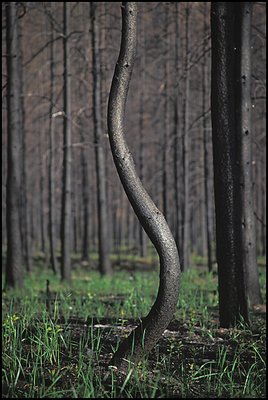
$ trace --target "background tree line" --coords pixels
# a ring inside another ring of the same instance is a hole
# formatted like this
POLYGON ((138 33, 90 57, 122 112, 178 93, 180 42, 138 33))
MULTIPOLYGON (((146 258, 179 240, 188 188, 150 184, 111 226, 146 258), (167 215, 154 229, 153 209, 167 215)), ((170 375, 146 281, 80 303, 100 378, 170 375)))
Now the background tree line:
MULTIPOLYGON (((12 10, 6 12, 12 3, 3 3, 2 39, 3 57, 2 123, 3 129, 2 162, 2 243, 4 248, 8 235, 6 200, 8 193, 6 186, 8 157, 15 157, 17 186, 17 227, 12 234, 15 241, 12 256, 21 251, 24 265, 31 271, 33 254, 40 250, 55 272, 61 270, 62 279, 70 279, 71 252, 80 253, 82 260, 89 261, 90 253, 98 251, 103 274, 112 272, 109 254, 125 248, 143 256, 149 255, 148 241, 133 212, 120 185, 109 149, 106 122, 108 96, 120 39, 121 21, 118 11, 119 3, 34 3, 13 3, 12 10), (9 137, 6 133, 9 125, 7 114, 8 109, 15 111, 12 123, 17 126, 14 154, 8 156, 6 149, 9 137), (13 94, 8 94, 6 81, 11 75, 15 73, 13 94), (9 99, 14 99, 17 104, 9 104, 9 99)), ((130 86, 126 124, 127 138, 141 179, 157 206, 163 211, 177 243, 182 260, 182 269, 188 269, 193 254, 207 257, 209 270, 215 260, 215 216, 213 192, 213 176, 210 97, 211 56, 210 3, 139 3, 139 18, 137 56, 130 86)), ((266 254, 265 207, 266 186, 265 121, 265 3, 254 3, 252 22, 252 127, 253 131, 252 156, 254 208, 258 256, 266 254)))

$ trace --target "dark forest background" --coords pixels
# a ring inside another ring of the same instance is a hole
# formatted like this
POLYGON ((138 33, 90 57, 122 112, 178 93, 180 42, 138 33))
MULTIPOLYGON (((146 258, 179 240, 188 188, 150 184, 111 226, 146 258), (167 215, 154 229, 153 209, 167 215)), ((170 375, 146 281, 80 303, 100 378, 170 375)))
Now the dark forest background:
MULTIPOLYGON (((215 219, 214 212, 210 101, 211 54, 210 27, 210 2, 140 2, 139 6, 137 54, 127 102, 126 137, 140 177, 157 206, 164 214, 177 242, 184 264, 189 266, 189 256, 211 257, 215 263, 215 219)), ((71 251, 80 254, 85 261, 89 254, 98 251, 97 179, 96 146, 103 146, 108 228, 106 239, 110 253, 125 249, 143 257, 151 254, 147 238, 144 234, 122 188, 112 159, 107 132, 107 103, 112 77, 120 46, 121 23, 120 2, 98 2, 95 11, 95 22, 99 31, 99 66, 101 105, 100 111, 101 137, 98 143, 94 134, 93 102, 94 78, 92 37, 92 16, 88 2, 71 2, 68 41, 70 49, 69 60, 71 123, 71 251)), ((20 198, 20 227, 25 260, 40 251, 50 263, 49 228, 49 215, 52 206, 55 231, 54 246, 59 257, 61 248, 60 239, 63 179, 63 133, 64 121, 63 102, 64 94, 63 3, 31 2, 20 4, 19 35, 21 123, 20 162, 21 189, 20 198), (53 202, 51 203, 50 182, 53 182, 53 202)), ((266 113, 266 59, 265 2, 255 2, 253 8, 252 33, 252 102, 254 209, 257 240, 257 252, 259 256, 266 255, 266 184, 266 113)), ((5 17, 2 11, 2 156, 2 248, 6 246, 7 118, 5 17)))

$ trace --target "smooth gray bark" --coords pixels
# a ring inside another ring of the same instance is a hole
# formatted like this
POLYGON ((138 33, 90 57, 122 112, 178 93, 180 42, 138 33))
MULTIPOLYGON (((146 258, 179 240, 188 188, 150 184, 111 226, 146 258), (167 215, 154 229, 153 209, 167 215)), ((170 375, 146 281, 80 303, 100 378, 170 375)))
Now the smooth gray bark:
POLYGON ((123 371, 128 370, 129 362, 136 363, 154 347, 171 320, 176 308, 179 293, 180 263, 176 244, 164 217, 155 205, 143 186, 136 172, 132 157, 124 137, 124 119, 127 94, 135 57, 136 49, 137 23, 137 7, 135 2, 124 2, 122 6, 122 29, 120 53, 115 69, 108 104, 108 131, 113 158, 122 184, 130 202, 139 220, 158 252, 160 260, 160 282, 157 297, 149 313, 142 321, 121 344, 111 360, 111 364, 116 366, 123 371))

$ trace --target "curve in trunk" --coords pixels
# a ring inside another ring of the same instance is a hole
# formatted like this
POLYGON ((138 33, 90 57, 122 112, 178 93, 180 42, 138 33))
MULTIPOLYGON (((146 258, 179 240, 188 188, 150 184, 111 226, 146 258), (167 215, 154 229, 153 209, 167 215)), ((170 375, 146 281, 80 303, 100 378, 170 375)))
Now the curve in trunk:
POLYGON ((178 253, 175 241, 164 217, 158 209, 144 188, 136 172, 133 160, 124 137, 124 119, 127 94, 136 51, 137 17, 137 7, 135 2, 122 2, 122 31, 120 52, 113 77, 108 106, 108 133, 114 161, 122 184, 130 202, 141 224, 157 250, 160 261, 160 282, 157 297, 149 313, 131 333, 119 346, 112 359, 111 363, 124 372, 129 368, 129 362, 136 363, 153 348, 172 319, 178 300, 180 277, 180 265, 178 253))

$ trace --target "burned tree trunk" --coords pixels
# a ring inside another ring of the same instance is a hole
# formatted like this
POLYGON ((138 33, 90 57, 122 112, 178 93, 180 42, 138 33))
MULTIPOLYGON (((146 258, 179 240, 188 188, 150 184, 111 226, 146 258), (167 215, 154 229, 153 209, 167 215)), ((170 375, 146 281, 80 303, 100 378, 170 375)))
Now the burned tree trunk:
POLYGON ((189 179, 190 175, 189 152, 190 148, 189 127, 189 92, 190 88, 189 71, 190 56, 189 49, 189 44, 190 40, 189 35, 190 34, 189 27, 190 6, 186 2, 185 15, 185 36, 186 40, 185 47, 184 73, 185 95, 183 103, 183 141, 182 145, 183 151, 183 188, 184 192, 183 199, 183 214, 182 253, 182 267, 183 271, 187 270, 190 265, 190 194, 190 183, 189 179))
POLYGON ((55 170, 55 143, 54 120, 53 115, 55 99, 54 98, 55 94, 54 93, 55 89, 54 87, 55 71, 54 73, 55 65, 54 58, 55 50, 54 33, 54 29, 52 17, 53 11, 53 3, 51 3, 50 27, 51 31, 50 62, 50 98, 49 121, 49 146, 50 150, 49 157, 49 209, 49 233, 50 255, 50 261, 54 274, 56 274, 58 269, 57 264, 55 246, 56 241, 55 228, 55 176, 54 178, 55 170))
POLYGON ((136 363, 154 347, 171 320, 177 304, 179 290, 180 264, 176 244, 164 217, 155 205, 143 186, 136 172, 132 158, 124 137, 124 117, 127 94, 136 51, 137 13, 136 3, 125 1, 122 5, 122 30, 120 54, 115 69, 108 104, 108 130, 111 148, 115 164, 122 184, 130 202, 139 220, 158 252, 160 260, 160 283, 157 297, 149 313, 140 324, 119 346, 113 357, 111 364, 123 371, 127 370, 129 362, 136 363))
POLYGON ((207 67, 206 46, 205 38, 207 33, 207 25, 206 21, 207 13, 207 3, 204 3, 205 10, 204 14, 203 27, 204 40, 203 41, 203 53, 204 55, 202 65, 202 112, 203 116, 202 120, 203 136, 204 172, 204 191, 205 213, 206 242, 207 261, 208 269, 211 272, 213 267, 212 254, 213 228, 212 215, 212 200, 210 192, 211 192, 211 178, 212 172, 209 163, 209 144, 211 140, 207 124, 206 109, 206 97, 208 89, 207 83, 207 67))
POLYGON ((6 28, 7 64, 7 127, 8 135, 7 158, 8 165, 7 184, 6 213, 7 235, 7 250, 6 273, 6 287, 21 287, 23 284, 22 267, 22 251, 20 229, 20 217, 19 213, 20 205, 21 166, 20 159, 21 145, 20 126, 19 72, 18 29, 18 23, 17 6, 15 2, 6 3, 6 28))
POLYGON ((92 24, 92 49, 93 67, 92 71, 93 77, 93 98, 92 96, 93 108, 94 134, 96 165, 97 189, 97 199, 98 221, 98 236, 99 258, 99 268, 101 275, 112 275, 113 271, 109 254, 109 242, 108 219, 108 209, 106 183, 105 158, 104 154, 103 141, 104 136, 101 130, 101 97, 100 64, 99 41, 99 29, 98 22, 96 19, 96 2, 90 2, 90 13, 92 24))
POLYGON ((220 325, 227 328, 235 325, 242 315, 244 321, 248 323, 249 319, 245 280, 245 272, 242 259, 243 251, 240 220, 241 206, 241 200, 239 186, 239 169, 237 141, 235 132, 236 126, 235 106, 236 106, 234 85, 235 72, 234 74, 235 58, 234 36, 235 22, 234 3, 220 2, 214 2, 211 8, 212 69, 211 84, 212 139, 213 143, 214 182, 216 219, 216 239, 219 285, 219 303, 220 325))
POLYGON ((248 294, 251 305, 262 303, 257 264, 256 249, 255 224, 255 220, 253 208, 253 190, 252 167, 252 137, 253 133, 251 127, 251 30, 252 8, 252 2, 240 2, 236 4, 236 30, 235 34, 236 38, 236 58, 235 73, 236 95, 236 130, 239 153, 239 173, 241 212, 240 226, 242 233, 242 248, 241 257, 245 269, 248 294))
POLYGON ((64 154, 63 165, 63 181, 62 204, 61 229, 61 276, 62 280, 70 280, 71 278, 71 221, 71 163, 72 159, 71 148, 71 87, 70 64, 70 45, 68 36, 69 32, 70 4, 64 3, 64 115, 64 139, 63 150, 64 154))

